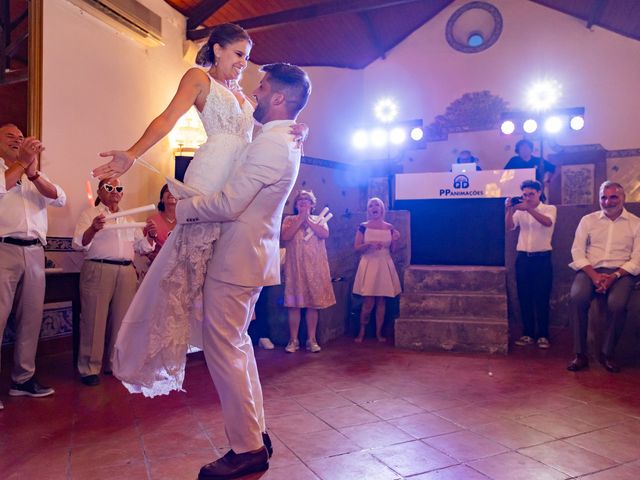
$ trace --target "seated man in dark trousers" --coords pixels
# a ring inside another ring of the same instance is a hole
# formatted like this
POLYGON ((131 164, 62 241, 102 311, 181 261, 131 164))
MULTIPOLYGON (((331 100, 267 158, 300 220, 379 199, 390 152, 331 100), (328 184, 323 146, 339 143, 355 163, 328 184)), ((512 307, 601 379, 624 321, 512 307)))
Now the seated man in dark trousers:
POLYGON ((600 186, 600 202, 601 210, 587 215, 582 218, 576 230, 572 251, 573 261, 570 265, 577 273, 571 289, 571 302, 575 358, 567 367, 569 371, 577 371, 588 367, 587 346, 588 314, 592 298, 596 295, 606 295, 607 328, 600 355, 600 362, 608 372, 616 373, 621 370, 614 360, 615 348, 623 330, 626 316, 626 306, 635 282, 634 276, 640 273, 640 218, 630 213, 624 208, 625 196, 623 187, 618 183, 607 181, 600 186))
MULTIPOLYGON (((65 193, 59 186, 52 183, 37 169, 37 157, 44 148, 38 140, 32 137, 25 139, 19 128, 12 124, 0 125, 0 341, 11 309, 15 306, 16 338, 14 349, 14 361, 11 376, 12 382, 9 394, 15 396, 44 397, 54 394, 54 389, 39 384, 35 377, 35 359, 43 316, 43 307, 45 291, 45 263, 43 245, 45 245, 48 225, 47 206, 63 207, 66 201, 65 193)), ((0 401, 0 410, 4 405, 0 401)))
POLYGON ((519 204, 509 197, 506 201, 505 225, 509 230, 520 229, 517 246, 516 273, 517 289, 523 325, 522 335, 514 344, 524 346, 535 343, 541 348, 549 348, 549 301, 552 279, 551 242, 556 220, 556 206, 546 205, 541 202, 542 186, 540 182, 533 180, 526 180, 521 185, 522 196, 519 204))

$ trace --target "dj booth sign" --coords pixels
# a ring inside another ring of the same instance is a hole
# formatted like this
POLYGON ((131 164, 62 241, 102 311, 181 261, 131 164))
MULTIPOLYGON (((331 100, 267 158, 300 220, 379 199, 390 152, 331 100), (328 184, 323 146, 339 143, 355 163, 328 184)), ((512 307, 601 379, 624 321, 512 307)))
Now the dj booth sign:
POLYGON ((395 175, 395 209, 409 210, 411 214, 411 264, 436 265, 466 265, 505 266, 504 250, 505 239, 504 208, 505 197, 521 196, 520 186, 523 181, 535 179, 535 169, 503 170, 401 174, 395 175))

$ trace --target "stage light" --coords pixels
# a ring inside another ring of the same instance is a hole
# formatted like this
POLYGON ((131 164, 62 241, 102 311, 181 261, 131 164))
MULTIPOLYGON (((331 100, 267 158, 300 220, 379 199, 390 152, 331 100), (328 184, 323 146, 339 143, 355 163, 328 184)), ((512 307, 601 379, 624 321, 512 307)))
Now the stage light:
POLYGON ((374 112, 376 117, 380 122, 385 123, 389 123, 395 120, 398 114, 398 107, 394 100, 390 98, 383 98, 377 102, 374 108, 374 112))
POLYGON ((523 124, 523 128, 524 132, 529 133, 533 133, 536 131, 538 126, 536 121, 533 119, 527 119, 523 124))
POLYGON ((388 139, 388 132, 381 128, 377 128, 372 130, 370 136, 371 144, 377 148, 381 148, 387 145, 388 139))
POLYGON ((424 130, 420 127, 416 127, 411 130, 411 131, 410 135, 412 140, 416 141, 417 142, 423 139, 424 135, 424 130))
POLYGON ((507 120, 501 123, 501 132, 506 135, 508 135, 512 134, 515 130, 515 126, 514 122, 510 120, 507 120))
POLYGON ((581 130, 584 126, 585 120, 584 122, 584 117, 580 115, 575 115, 577 116, 573 116, 570 120, 570 128, 575 131, 577 131, 581 130))
POLYGON ((397 145, 401 145, 407 140, 407 134, 404 128, 398 127, 394 127, 389 133, 389 139, 392 144, 397 145))
POLYGON ((353 134, 352 139, 352 143, 353 147, 359 150, 363 150, 363 149, 367 148, 369 141, 369 136, 367 130, 358 130, 353 134))
POLYGON ((551 116, 546 119, 544 125, 545 131, 549 133, 553 134, 557 133, 561 131, 563 126, 563 119, 558 116, 551 116))
POLYGON ((528 107, 536 111, 542 111, 547 110, 557 103, 561 95, 561 85, 557 82, 553 80, 544 80, 535 83, 528 89, 526 96, 526 100, 528 107))

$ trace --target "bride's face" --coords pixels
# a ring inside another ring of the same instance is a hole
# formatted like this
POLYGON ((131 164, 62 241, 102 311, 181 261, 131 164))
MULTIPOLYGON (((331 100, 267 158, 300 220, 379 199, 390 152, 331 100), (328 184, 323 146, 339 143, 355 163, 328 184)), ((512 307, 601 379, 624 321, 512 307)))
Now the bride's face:
POLYGON ((218 44, 214 44, 214 54, 217 62, 216 71, 222 80, 238 80, 241 76, 247 65, 251 48, 251 44, 245 40, 240 40, 222 47, 218 44))

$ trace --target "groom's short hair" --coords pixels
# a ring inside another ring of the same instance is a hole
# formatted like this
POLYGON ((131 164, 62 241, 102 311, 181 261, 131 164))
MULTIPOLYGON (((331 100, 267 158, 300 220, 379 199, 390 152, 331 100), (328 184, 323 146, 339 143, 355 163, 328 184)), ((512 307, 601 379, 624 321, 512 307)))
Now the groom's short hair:
POLYGON ((306 72, 297 66, 286 63, 275 63, 262 66, 260 70, 266 74, 269 74, 269 82, 273 90, 284 94, 289 112, 294 118, 306 106, 311 90, 311 82, 306 72))

